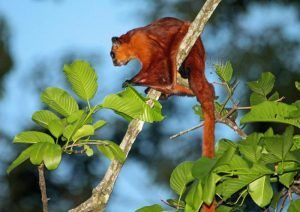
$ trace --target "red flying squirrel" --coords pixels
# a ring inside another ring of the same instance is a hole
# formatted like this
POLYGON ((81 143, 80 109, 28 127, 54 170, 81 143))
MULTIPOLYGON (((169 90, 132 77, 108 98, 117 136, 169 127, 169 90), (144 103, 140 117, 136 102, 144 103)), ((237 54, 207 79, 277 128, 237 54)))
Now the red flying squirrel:
POLYGON ((183 78, 188 78, 190 88, 185 87, 177 83, 177 75, 176 58, 179 46, 189 27, 190 23, 175 18, 167 17, 155 21, 146 26, 134 29, 119 37, 112 37, 112 48, 110 54, 115 66, 126 65, 131 59, 137 59, 141 62, 142 67, 138 74, 131 79, 126 81, 123 86, 129 84, 146 86, 162 92, 166 96, 174 95, 187 96, 196 96, 201 105, 204 116, 204 129, 202 147, 202 155, 210 158, 214 157, 214 132, 215 126, 214 103, 215 94, 213 86, 207 80, 204 73, 205 67, 205 51, 201 39, 198 39, 180 68, 179 72, 183 78))

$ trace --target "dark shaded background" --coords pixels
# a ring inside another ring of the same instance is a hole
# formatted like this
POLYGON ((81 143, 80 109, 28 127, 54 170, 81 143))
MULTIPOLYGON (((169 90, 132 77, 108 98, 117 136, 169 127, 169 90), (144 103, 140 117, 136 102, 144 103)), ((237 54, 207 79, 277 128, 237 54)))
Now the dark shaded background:
MULTIPOLYGON (((294 81, 300 80, 300 0, 275 0, 271 1, 263 0, 228 0, 221 3, 206 27, 203 35, 203 39, 207 52, 207 74, 211 82, 216 79, 215 74, 211 73, 213 64, 228 60, 232 61, 236 75, 241 82, 236 97, 244 105, 248 104, 248 90, 243 82, 257 79, 262 71, 271 71, 277 78, 275 87, 280 94, 286 97, 286 102, 292 102, 300 98, 294 87, 294 81)), ((162 196, 157 193, 168 195, 167 185, 171 170, 182 160, 195 160, 200 154, 199 130, 171 142, 167 138, 174 133, 197 124, 197 117, 193 116, 192 107, 197 101, 184 98, 174 97, 167 101, 162 102, 167 119, 161 123, 146 125, 130 154, 130 158, 122 173, 121 177, 112 198, 108 211, 132 211, 138 207, 143 206, 149 197, 157 202, 171 196, 162 196), (141 176, 140 182, 130 180, 130 176, 141 176)), ((99 155, 89 158, 82 156, 65 156, 59 170, 51 173, 47 172, 47 184, 50 201, 50 211, 63 211, 80 203, 90 195, 92 187, 99 182, 106 168, 108 161, 99 155)), ((41 211, 40 197, 37 180, 37 170, 27 162, 19 167, 8 176, 4 173, 6 168, 16 154, 22 150, 25 146, 11 145, 13 135, 0 129, 0 147, 2 148, 0 156, 0 211, 41 211)), ((94 65, 101 68, 101 55, 108 54, 101 49, 95 51, 77 49, 70 50, 50 61, 46 58, 36 61, 24 83, 31 85, 36 97, 46 86, 59 84, 66 87, 63 75, 58 73, 64 63, 69 62, 76 58, 87 59, 94 65)), ((140 22, 148 23, 158 18, 166 16, 173 16, 188 20, 193 20, 204 1, 172 1, 156 0, 151 2, 122 0, 129 6, 135 4, 148 4, 132 14, 140 22)), ((10 27, 10 20, 2 14, 0 9, 0 105, 5 108, 3 97, 6 93, 5 81, 8 76, 14 77, 13 68, 17 66, 11 49, 14 32, 10 27)), ((99 135, 120 143, 128 123, 110 113, 105 115, 109 119, 110 125, 99 135)), ((218 128, 216 132, 218 139, 227 134, 231 139, 239 140, 228 128, 218 128), (225 134, 223 129, 228 130, 225 134)), ((270 125, 262 124, 256 124, 246 129, 249 133, 254 130, 263 131, 270 125)), ((34 129, 34 125, 29 120, 25 120, 27 129, 34 129)), ((120 89, 120 76, 111 85, 120 89)), ((284 128, 280 125, 272 125, 278 133, 284 128)), ((249 200, 247 211, 256 210, 249 200)), ((46 4, 47 0, 41 1, 35 0, 36 4, 46 4)), ((222 93, 217 87, 217 94, 222 99, 222 93)), ((63 0, 55 1, 58 8, 63 0)), ((119 5, 119 1, 114 0, 114 4, 119 5)), ((129 18, 125 16, 122 22, 129 18)), ((10 117, 6 116, 1 122, 10 117)))

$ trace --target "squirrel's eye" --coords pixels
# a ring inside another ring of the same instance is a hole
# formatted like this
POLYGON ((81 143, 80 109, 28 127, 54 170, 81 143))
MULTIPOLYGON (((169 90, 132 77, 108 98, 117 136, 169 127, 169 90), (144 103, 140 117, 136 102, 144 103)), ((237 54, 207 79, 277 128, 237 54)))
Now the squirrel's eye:
POLYGON ((112 50, 110 53, 110 56, 114 59, 115 58, 115 54, 112 50))

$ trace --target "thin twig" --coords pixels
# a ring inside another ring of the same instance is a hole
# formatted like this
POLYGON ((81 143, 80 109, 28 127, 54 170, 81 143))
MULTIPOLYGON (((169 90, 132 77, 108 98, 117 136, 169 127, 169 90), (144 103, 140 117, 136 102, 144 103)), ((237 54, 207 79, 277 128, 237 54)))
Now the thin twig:
MULTIPOLYGON (((221 117, 220 113, 216 112, 215 115, 216 119, 216 123, 222 123, 228 126, 232 129, 243 139, 247 137, 247 134, 240 128, 238 126, 234 121, 229 118, 228 118, 231 114, 237 110, 235 106, 225 115, 226 116, 221 117)), ((170 139, 173 139, 183 135, 199 128, 203 126, 203 123, 200 124, 195 126, 191 128, 181 131, 180 132, 176 134, 171 136, 170 139)))
POLYGON ((203 123, 200 124, 193 127, 182 131, 176 134, 171 136, 170 139, 174 139, 185 134, 197 129, 202 127, 203 125, 203 123))
POLYGON ((44 165, 42 162, 42 164, 38 166, 39 181, 39 185, 41 193, 41 197, 43 208, 43 212, 48 212, 48 200, 46 190, 46 184, 44 174, 44 165))

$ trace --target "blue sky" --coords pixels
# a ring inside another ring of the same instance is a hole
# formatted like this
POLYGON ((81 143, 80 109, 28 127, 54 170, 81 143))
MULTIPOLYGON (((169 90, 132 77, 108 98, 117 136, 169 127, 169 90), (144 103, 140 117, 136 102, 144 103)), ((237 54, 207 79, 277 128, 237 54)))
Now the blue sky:
MULTIPOLYGON (((7 20, 10 27, 10 43, 16 66, 5 79, 5 95, 0 104, 0 129, 11 136, 17 133, 25 127, 31 119, 31 114, 40 108, 39 96, 25 80, 31 74, 31 70, 38 60, 52 61, 67 52, 75 50, 99 52, 101 64, 97 69, 98 70, 100 87, 103 92, 101 96, 107 95, 108 93, 115 92, 121 89, 121 83, 124 78, 123 68, 117 68, 113 67, 109 54, 111 43, 111 37, 115 35, 120 35, 133 28, 144 24, 142 18, 138 18, 137 11, 146 5, 117 1, 104 1, 90 0, 88 4, 84 1, 65 0, 63 1, 42 1, 24 0, 20 1, 0 1, 0 12, 7 20)), ((116 185, 116 190, 110 203, 108 211, 131 211, 145 205, 160 201, 163 197, 171 196, 164 188, 152 185, 150 174, 145 167, 136 163, 129 161, 126 164, 116 185), (145 193, 146 190, 151 191, 145 193)), ((2 151, 9 151, 9 147, 5 147, 2 151)), ((63 165, 62 169, 58 170, 58 174, 62 174, 63 165)))
MULTIPOLYGON (((0 128, 11 137, 27 126, 33 112, 41 107, 39 96, 33 88, 25 79, 34 74, 32 70, 37 61, 56 61, 66 53, 74 50, 99 53, 100 65, 95 68, 98 72, 101 94, 99 99, 107 94, 119 91, 122 83, 127 76, 133 76, 132 68, 135 64, 130 64, 126 67, 118 68, 113 66, 109 54, 111 44, 110 40, 112 36, 120 35, 131 29, 145 24, 143 15, 139 14, 147 7, 146 1, 91 0, 87 1, 71 0, 53 1, 21 0, 17 1, 1 0, 0 5, 0 13, 7 19, 11 32, 10 43, 16 66, 5 79, 5 96, 0 101, 0 128)), ((129 160, 125 165, 117 182, 114 194, 108 211, 131 211, 144 205, 159 203, 160 199, 171 197, 167 189, 152 184, 151 174, 143 165, 129 160)), ((299 39, 300 25, 296 20, 297 12, 294 8, 288 7, 282 9, 276 5, 259 8, 254 5, 249 8, 249 13, 238 20, 242 27, 247 26, 251 32, 259 33, 274 24, 286 25, 287 39, 299 39)), ((222 42, 226 42, 226 37, 233 36, 224 28, 209 39, 204 35, 205 46, 208 52, 217 51, 222 51, 222 42)), ((188 127, 196 125, 198 121, 197 117, 192 115, 191 106, 196 103, 195 99, 182 98, 178 100, 186 110, 190 111, 191 117, 179 123, 174 123, 174 131, 177 132, 188 127)), ((234 135, 233 131, 221 130, 217 131, 224 136, 224 132, 234 135)), ((8 147, 0 150, 1 151, 8 151, 8 147)), ((246 45, 247 41, 241 44, 246 45)), ((60 67, 54 66, 55 69, 60 67)))

